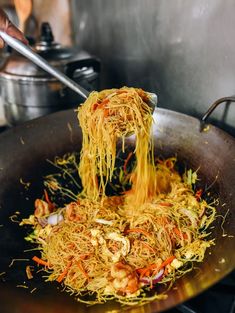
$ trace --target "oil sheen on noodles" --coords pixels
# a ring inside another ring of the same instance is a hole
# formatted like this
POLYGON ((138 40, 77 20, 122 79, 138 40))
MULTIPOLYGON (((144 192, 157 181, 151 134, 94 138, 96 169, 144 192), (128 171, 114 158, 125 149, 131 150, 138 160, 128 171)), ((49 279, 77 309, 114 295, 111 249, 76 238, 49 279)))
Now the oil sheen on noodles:
POLYGON ((97 200, 100 194, 104 195, 107 182, 112 178, 116 157, 116 144, 118 139, 121 138, 123 142, 123 151, 125 148, 124 144, 126 136, 133 133, 136 137, 136 155, 137 163, 135 171, 133 174, 133 188, 137 191, 133 197, 137 203, 143 203, 147 198, 149 193, 156 189, 156 185, 153 162, 153 145, 150 134, 152 123, 151 109, 147 103, 148 99, 147 95, 141 89, 129 88, 105 90, 101 92, 93 92, 84 104, 79 108, 78 117, 83 134, 83 143, 79 171, 84 189, 84 194, 88 197, 97 200), (98 185, 97 174, 101 180, 98 185))
POLYGON ((64 188, 54 175, 50 175, 45 181, 45 191, 43 199, 36 199, 34 214, 22 221, 21 225, 30 224, 34 231, 26 238, 40 246, 41 254, 32 259, 46 270, 48 281, 56 281, 64 286, 65 290, 75 295, 78 301, 94 304, 113 299, 128 305, 142 304, 153 300, 166 298, 166 292, 172 285, 176 279, 192 269, 194 263, 203 261, 206 249, 215 243, 207 238, 210 233, 210 226, 214 220, 216 212, 212 203, 207 203, 202 196, 202 191, 196 188, 197 174, 190 169, 181 175, 176 169, 176 158, 154 159, 151 129, 153 121, 147 95, 143 90, 124 87, 120 89, 112 89, 99 92, 92 92, 88 99, 78 110, 78 116, 83 135, 83 144, 79 163, 74 154, 55 159, 54 165, 61 170, 61 176, 69 174, 72 166, 79 172, 83 187, 81 193, 75 193, 64 188), (61 206, 57 204, 55 194, 62 192, 74 200, 61 206), (126 152, 125 137, 134 134, 136 138, 134 150, 126 152), (107 196, 107 189, 113 179, 120 188, 116 195, 107 196), (117 141, 122 140, 122 150, 125 160, 117 166, 117 141))

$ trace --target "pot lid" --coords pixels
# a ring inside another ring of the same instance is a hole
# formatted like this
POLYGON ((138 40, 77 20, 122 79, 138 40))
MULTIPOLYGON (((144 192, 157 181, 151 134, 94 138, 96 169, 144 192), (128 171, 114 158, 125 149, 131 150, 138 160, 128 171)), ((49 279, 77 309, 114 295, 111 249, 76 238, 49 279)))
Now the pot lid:
MULTIPOLYGON (((49 23, 46 22, 41 24, 41 30, 39 40, 32 46, 33 50, 44 58, 52 65, 63 71, 67 63, 75 59, 79 59, 87 56, 87 54, 83 52, 78 53, 78 51, 72 48, 62 47, 61 44, 55 42, 53 34, 49 23)), ((8 58, 7 58, 0 71, 0 75, 5 76, 12 76, 26 79, 34 77, 35 78, 52 78, 51 75, 46 72, 16 51, 13 51, 8 58)))

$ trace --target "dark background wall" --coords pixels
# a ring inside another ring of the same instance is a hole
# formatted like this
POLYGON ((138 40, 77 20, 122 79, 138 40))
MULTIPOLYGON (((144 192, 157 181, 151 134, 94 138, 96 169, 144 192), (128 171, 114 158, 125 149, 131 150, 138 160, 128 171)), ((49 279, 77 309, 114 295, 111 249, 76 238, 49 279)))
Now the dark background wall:
MULTIPOLYGON (((125 85, 141 87, 149 91, 156 92, 159 96, 159 107, 164 107, 199 117, 203 114, 211 103, 218 98, 235 94, 235 0, 229 0, 78 0, 72 0, 72 24, 74 28, 74 39, 77 45, 98 56, 102 62, 101 88, 118 87, 125 85)), ((235 134, 235 102, 228 105, 222 105, 211 117, 213 122, 235 134)))

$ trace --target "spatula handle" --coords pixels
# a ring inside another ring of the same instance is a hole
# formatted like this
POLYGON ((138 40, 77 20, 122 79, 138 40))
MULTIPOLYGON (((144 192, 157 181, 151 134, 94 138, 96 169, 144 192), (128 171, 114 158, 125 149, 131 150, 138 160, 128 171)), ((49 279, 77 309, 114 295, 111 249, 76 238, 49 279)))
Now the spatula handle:
POLYGON ((39 55, 34 52, 29 46, 27 46, 17 39, 14 38, 2 31, 0 31, 0 37, 10 46, 16 50, 21 54, 30 60, 44 70, 56 78, 65 85, 74 91, 79 94, 85 99, 89 96, 89 92, 72 80, 65 75, 60 71, 54 67, 49 64, 46 60, 39 55))

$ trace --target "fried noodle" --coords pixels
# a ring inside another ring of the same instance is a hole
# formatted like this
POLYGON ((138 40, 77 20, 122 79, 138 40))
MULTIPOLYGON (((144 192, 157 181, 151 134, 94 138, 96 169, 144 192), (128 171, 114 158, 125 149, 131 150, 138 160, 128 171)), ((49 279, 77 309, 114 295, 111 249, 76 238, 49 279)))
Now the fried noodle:
MULTIPOLYGON (((207 248, 214 244, 214 240, 208 240, 209 228, 215 218, 215 208, 202 199, 200 190, 195 190, 195 184, 192 180, 192 171, 181 176, 176 168, 176 158, 154 160, 153 143, 151 132, 153 120, 148 100, 149 95, 140 89, 124 87, 120 89, 111 89, 98 92, 92 92, 86 101, 78 110, 78 117, 83 134, 83 141, 79 164, 76 164, 74 155, 68 155, 61 159, 56 159, 56 166, 64 169, 66 175, 71 176, 69 164, 74 166, 79 173, 83 188, 79 194, 72 194, 74 201, 61 206, 50 200, 48 194, 44 193, 44 199, 36 199, 34 214, 22 221, 21 225, 30 224, 34 231, 26 238, 41 247, 41 258, 35 257, 34 261, 43 266, 47 274, 47 280, 62 283, 67 291, 75 295, 79 301, 91 304, 104 302, 112 298, 129 305, 142 304, 157 299, 164 299, 166 290, 173 284, 175 280, 193 268, 193 262, 202 262, 207 248), (122 152, 126 152, 125 138, 130 135, 135 135, 135 148, 121 166, 117 167, 117 143, 121 140, 122 152), (118 195, 107 196, 107 188, 118 170, 119 183, 125 190, 118 195)), ((47 177, 45 184, 52 198, 55 191, 60 191, 62 195, 67 191, 56 181, 56 176, 47 177)))

